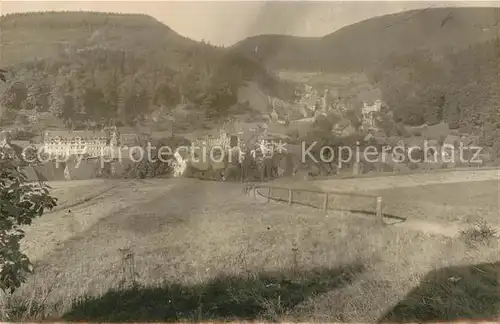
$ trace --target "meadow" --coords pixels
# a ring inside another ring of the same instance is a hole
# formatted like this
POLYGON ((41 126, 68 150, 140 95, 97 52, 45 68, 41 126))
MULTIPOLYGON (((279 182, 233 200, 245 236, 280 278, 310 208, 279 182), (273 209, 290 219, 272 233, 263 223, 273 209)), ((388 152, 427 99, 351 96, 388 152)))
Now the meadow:
MULTIPOLYGON (((473 246, 460 235, 448 236, 427 232, 425 228, 399 225, 382 226, 372 217, 344 209, 326 212, 304 206, 258 200, 245 195, 241 184, 222 183, 185 179, 105 182, 92 186, 96 192, 104 193, 71 209, 71 213, 64 209, 45 215, 34 223, 28 233, 24 250, 35 262, 35 273, 21 289, 12 296, 3 299, 3 320, 159 321, 201 320, 378 321, 403 321, 495 318, 499 315, 498 266, 498 242, 492 237, 477 240, 473 246)), ((498 203, 498 181, 483 181, 380 189, 387 201, 387 207, 409 218, 419 216, 438 218, 442 221, 460 219, 464 225, 471 226, 467 215, 485 216, 487 222, 494 222, 493 212, 498 203), (433 210, 441 200, 453 209, 433 210), (417 214, 414 208, 427 205, 417 214)), ((75 201, 84 189, 80 186, 54 192, 64 201, 75 201)))

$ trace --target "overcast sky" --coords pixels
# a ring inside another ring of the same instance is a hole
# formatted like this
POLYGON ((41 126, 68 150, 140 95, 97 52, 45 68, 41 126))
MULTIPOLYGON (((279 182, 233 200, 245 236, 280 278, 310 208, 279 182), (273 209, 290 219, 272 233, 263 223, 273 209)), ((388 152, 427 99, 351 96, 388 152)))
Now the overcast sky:
POLYGON ((182 35, 198 40, 203 39, 217 45, 231 45, 247 37, 262 34, 285 34, 301 36, 323 36, 347 25, 375 16, 420 8, 450 6, 499 6, 499 1, 480 2, 472 1, 450 2, 435 1, 421 2, 416 1, 402 2, 391 1, 369 2, 350 1, 322 2, 305 1, 295 2, 271 1, 273 2, 255 1, 203 1, 199 2, 189 1, 96 1, 32 1, 0 0, 0 11, 2 15, 15 12, 21 12, 51 10, 85 10, 128 13, 142 13, 150 15, 169 26, 182 35))

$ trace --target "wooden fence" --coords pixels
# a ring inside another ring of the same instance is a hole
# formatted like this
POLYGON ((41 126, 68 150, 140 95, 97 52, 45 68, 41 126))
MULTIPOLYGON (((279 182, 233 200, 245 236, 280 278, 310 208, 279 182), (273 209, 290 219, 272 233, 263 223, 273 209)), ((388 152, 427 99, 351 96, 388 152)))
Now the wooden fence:
POLYGON ((370 194, 336 191, 325 191, 317 189, 309 189, 285 187, 267 185, 257 184, 246 184, 245 191, 247 195, 253 195, 254 199, 257 199, 257 194, 267 199, 268 204, 271 200, 276 201, 286 202, 291 206, 294 204, 304 205, 324 210, 326 212, 334 209, 330 201, 333 196, 340 196, 359 199, 367 199, 370 201, 370 205, 374 207, 375 212, 373 213, 380 222, 385 225, 388 224, 384 221, 383 208, 383 201, 382 197, 370 194), (297 196, 304 193, 313 194, 319 204, 316 204, 309 202, 294 200, 297 196), (265 191, 263 193, 259 191, 265 191))

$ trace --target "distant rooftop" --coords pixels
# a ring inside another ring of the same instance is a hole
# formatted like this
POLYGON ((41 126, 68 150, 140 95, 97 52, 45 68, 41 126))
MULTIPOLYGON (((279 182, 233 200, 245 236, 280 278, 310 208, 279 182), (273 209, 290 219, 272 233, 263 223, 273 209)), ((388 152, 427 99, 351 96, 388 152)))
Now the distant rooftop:
POLYGON ((49 130, 51 131, 46 131, 44 134, 44 138, 45 140, 57 137, 59 137, 63 139, 78 138, 86 139, 101 138, 107 138, 107 136, 105 132, 101 131, 78 131, 56 130, 49 130))

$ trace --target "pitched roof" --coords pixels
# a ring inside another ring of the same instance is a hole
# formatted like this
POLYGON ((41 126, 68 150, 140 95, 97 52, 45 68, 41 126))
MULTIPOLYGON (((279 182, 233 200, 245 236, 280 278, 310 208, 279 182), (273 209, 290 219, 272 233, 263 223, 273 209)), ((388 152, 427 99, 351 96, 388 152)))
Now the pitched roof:
POLYGON ((57 130, 49 130, 51 131, 46 131, 44 134, 44 140, 46 141, 51 139, 57 137, 64 139, 80 138, 84 139, 103 138, 107 138, 106 132, 100 131, 77 131, 57 130))

